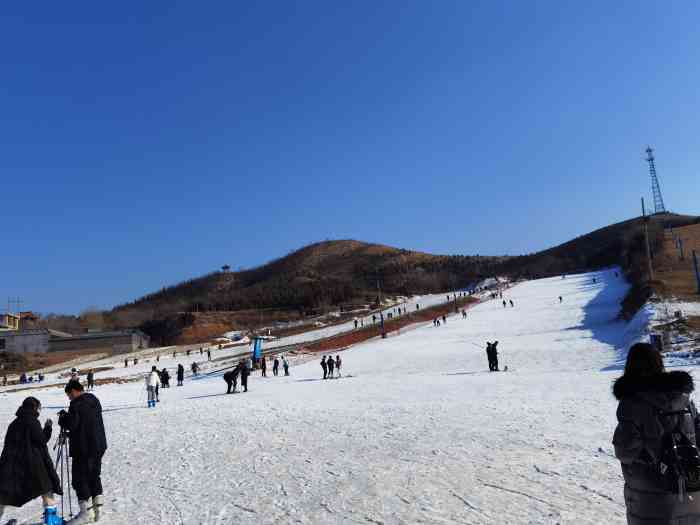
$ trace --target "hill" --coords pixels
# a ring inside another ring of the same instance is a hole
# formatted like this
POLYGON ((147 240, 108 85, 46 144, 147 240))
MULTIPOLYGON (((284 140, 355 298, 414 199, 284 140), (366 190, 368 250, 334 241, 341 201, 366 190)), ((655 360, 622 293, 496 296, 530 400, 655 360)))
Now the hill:
MULTIPOLYGON (((325 241, 307 246, 257 268, 236 272, 223 271, 215 272, 166 288, 114 309, 108 316, 113 326, 133 326, 187 312, 238 312, 255 310, 268 309, 279 319, 286 312, 293 317, 300 317, 344 304, 374 302, 377 298, 377 281, 381 284, 382 292, 391 295, 412 295, 464 288, 482 279, 496 275, 508 276, 514 279, 543 277, 620 265, 637 286, 633 292, 642 297, 645 292, 641 290, 645 252, 642 219, 638 217, 602 228, 555 247, 532 254, 516 256, 493 256, 437 255, 352 240, 325 241)), ((650 217, 649 224, 653 250, 661 250, 664 226, 681 226, 698 222, 698 217, 667 214, 650 217)), ((630 302, 630 309, 639 302, 638 298, 630 302)))
POLYGON ((493 275, 498 266, 509 257, 461 256, 434 255, 352 240, 336 240, 312 244, 257 268, 238 272, 215 272, 150 294, 131 303, 116 307, 113 311, 117 316, 154 313, 154 318, 179 312, 234 311, 253 309, 293 310, 305 314, 348 303, 359 302, 365 303, 377 301, 377 282, 381 284, 382 292, 391 295, 407 295, 462 288, 477 279, 493 275))

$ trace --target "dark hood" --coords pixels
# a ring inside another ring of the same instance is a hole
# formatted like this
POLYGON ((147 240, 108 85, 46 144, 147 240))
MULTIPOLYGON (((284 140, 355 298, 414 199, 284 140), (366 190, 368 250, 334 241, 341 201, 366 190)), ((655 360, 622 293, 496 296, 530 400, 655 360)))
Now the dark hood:
POLYGON ((617 379, 613 385, 613 394, 618 400, 638 394, 643 393, 674 393, 689 394, 694 391, 694 381, 692 376, 688 373, 684 371, 673 371, 645 377, 632 377, 624 375, 617 379))
POLYGON ((82 406, 83 407, 97 408, 101 412, 101 406, 99 400, 92 394, 88 393, 84 393, 70 402, 71 409, 76 409, 80 410, 82 406))
POLYGON ((18 409, 15 414, 17 418, 25 417, 37 419, 39 415, 36 410, 31 407, 25 405, 21 405, 18 409))

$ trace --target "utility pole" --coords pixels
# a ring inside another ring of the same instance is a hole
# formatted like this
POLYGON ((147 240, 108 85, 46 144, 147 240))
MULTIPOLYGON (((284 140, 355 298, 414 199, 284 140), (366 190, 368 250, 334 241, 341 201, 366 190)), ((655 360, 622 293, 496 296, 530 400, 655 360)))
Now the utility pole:
POLYGON ((693 250, 692 253, 693 262, 695 273, 697 284, 697 293, 700 294, 700 269, 698 265, 698 260, 697 255, 695 250, 693 250))
POLYGON ((652 281, 654 279, 651 255, 648 226, 648 218, 646 214, 643 196, 641 200, 644 226, 645 241, 648 266, 649 281, 652 281))
POLYGON ((378 299, 379 303, 380 313, 380 327, 382 340, 386 338, 386 334, 385 330, 383 310, 382 303, 381 290, 379 278, 377 278, 378 299))

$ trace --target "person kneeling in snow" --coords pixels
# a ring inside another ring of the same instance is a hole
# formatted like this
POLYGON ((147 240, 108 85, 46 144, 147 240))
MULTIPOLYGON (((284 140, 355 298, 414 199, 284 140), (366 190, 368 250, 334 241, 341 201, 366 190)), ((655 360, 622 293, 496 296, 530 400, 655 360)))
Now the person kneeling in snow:
POLYGON ((44 510, 44 525, 61 525, 63 520, 57 515, 54 494, 62 495, 61 484, 46 446, 52 435, 52 421, 47 419, 42 430, 39 420, 41 404, 35 397, 27 397, 16 413, 16 419, 8 426, 0 462, 0 520, 6 506, 20 507, 35 498, 41 496, 43 500, 44 510))
POLYGON ((102 458, 107 449, 106 435, 103 422, 101 405, 97 397, 89 393, 84 393, 82 385, 77 381, 70 381, 64 390, 71 401, 68 412, 62 410, 59 414, 59 424, 61 428, 68 432, 70 456, 72 460, 72 485, 77 495, 80 511, 76 517, 69 521, 67 525, 82 525, 90 522, 89 503, 91 498, 95 522, 99 521, 103 504, 101 476, 102 458))

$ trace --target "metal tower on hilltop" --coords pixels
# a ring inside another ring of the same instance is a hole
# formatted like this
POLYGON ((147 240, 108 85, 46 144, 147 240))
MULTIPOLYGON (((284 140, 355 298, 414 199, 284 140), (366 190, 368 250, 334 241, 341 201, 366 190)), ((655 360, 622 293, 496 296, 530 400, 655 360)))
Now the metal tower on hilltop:
POLYGON ((654 214, 665 213, 666 211, 660 187, 655 167, 654 157, 652 148, 649 145, 646 150, 647 156, 647 161, 649 164, 649 168, 652 184, 652 189, 654 204, 654 214))

